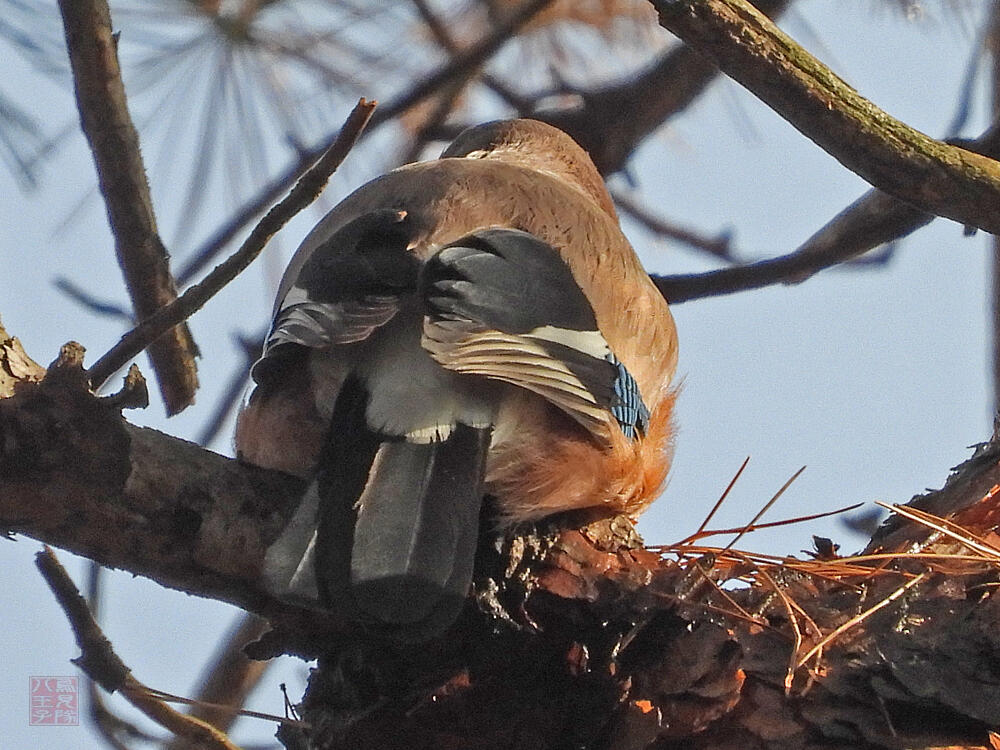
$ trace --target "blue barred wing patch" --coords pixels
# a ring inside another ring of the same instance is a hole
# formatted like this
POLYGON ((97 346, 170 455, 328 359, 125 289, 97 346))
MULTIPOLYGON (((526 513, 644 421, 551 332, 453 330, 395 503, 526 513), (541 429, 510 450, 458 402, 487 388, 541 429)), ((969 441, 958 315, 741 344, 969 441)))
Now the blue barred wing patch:
POLYGON ((634 440, 641 435, 645 435, 648 429, 650 414, 649 410, 642 398, 637 382, 624 365, 614 354, 610 353, 606 358, 615 368, 616 376, 613 385, 613 392, 611 410, 626 437, 634 440))

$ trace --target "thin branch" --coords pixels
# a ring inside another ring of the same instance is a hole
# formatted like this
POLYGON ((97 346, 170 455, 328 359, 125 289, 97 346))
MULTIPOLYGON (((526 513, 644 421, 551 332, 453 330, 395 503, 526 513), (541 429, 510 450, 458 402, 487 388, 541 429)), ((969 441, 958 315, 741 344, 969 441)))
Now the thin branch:
MULTIPOLYGON (((456 55, 462 47, 451 35, 445 22, 435 13, 426 0, 411 0, 416 10, 438 45, 452 56, 456 55)), ((531 103, 504 83, 488 73, 482 72, 481 77, 483 84, 517 111, 523 111, 529 108, 531 103)), ((429 134, 434 130, 428 127, 425 132, 429 134)))
POLYGON ((96 315, 106 317, 114 318, 132 325, 134 321, 131 311, 122 306, 110 301, 101 299, 86 290, 65 276, 59 276, 53 281, 54 286, 83 308, 96 315))
MULTIPOLYGON (((251 614, 242 614, 235 628, 225 638, 202 680, 196 699, 192 701, 189 714, 208 723, 222 731, 228 731, 241 713, 241 708, 272 662, 252 660, 247 657, 244 651, 246 645, 259 639, 269 628, 266 621, 251 614)), ((197 750, 196 745, 185 739, 179 739, 169 744, 165 750, 197 750)))
MULTIPOLYGON (((139 147, 139 139, 129 113, 117 55, 117 43, 112 31, 110 13, 106 0, 59 0, 62 15, 82 127, 92 150, 118 257, 138 320, 146 320, 158 310, 176 299, 176 287, 170 274, 168 255, 157 231, 152 201, 139 147)), ((150 348, 149 352, 168 414, 177 413, 192 403, 198 386, 195 358, 196 346, 186 325, 179 321, 150 348)))
MULTIPOLYGON (((541 11, 551 4, 554 0, 528 0, 501 24, 493 29, 491 33, 444 64, 436 71, 412 86, 408 91, 389 103, 382 105, 371 119, 367 133, 372 133, 380 126, 391 121, 407 110, 455 82, 464 78, 498 51, 520 29, 541 11)), ((208 266, 227 243, 247 224, 295 181, 306 166, 327 149, 336 137, 330 136, 317 147, 303 152, 298 161, 246 203, 229 222, 195 253, 179 274, 179 278, 184 284, 202 269, 208 266)))
MULTIPOLYGON (((470 70, 467 75, 459 79, 438 93, 431 109, 417 125, 416 131, 402 159, 402 163, 409 163, 416 160, 429 141, 433 139, 433 134, 441 128, 453 111, 463 92, 473 78, 474 70, 470 70)), ((452 59, 460 52, 461 46, 453 39, 446 26, 430 7, 425 0, 411 0, 418 14, 430 31, 436 42, 452 59)))
POLYGON ((737 258, 730 245, 730 233, 724 232, 714 237, 708 237, 669 221, 652 213, 634 197, 618 191, 612 191, 612 196, 617 207, 625 214, 636 220, 650 231, 662 237, 677 241, 725 261, 736 262, 737 258))
POLYGON ((845 209, 792 253, 746 265, 736 266, 695 274, 653 276, 654 283, 673 305, 690 300, 739 292, 780 283, 793 284, 801 283, 820 271, 856 257, 875 247, 903 236, 930 222, 935 217, 916 209, 878 190, 872 190, 845 209))
POLYGON ((1000 234, 1000 163, 933 139, 895 119, 863 97, 803 49, 745 0, 651 0, 663 26, 692 46, 712 56, 721 69, 751 91, 776 112, 847 167, 877 187, 929 213, 950 218, 963 224, 1000 234))
MULTIPOLYGON (((122 719, 107 708, 97 682, 85 676, 91 721, 108 745, 116 750, 132 750, 121 738, 126 737, 147 742, 156 742, 157 738, 144 732, 133 724, 122 719)), ((93 619, 99 622, 100 615, 101 584, 103 567, 92 560, 88 566, 89 570, 86 600, 93 619)))
MULTIPOLYGON (((934 215, 918 209, 877 189, 869 191, 835 217, 792 253, 754 263, 701 273, 652 277, 659 288, 673 304, 695 299, 733 293, 780 283, 799 284, 819 271, 854 259, 880 246, 902 239, 935 219, 934 215)), ((993 125, 977 139, 950 139, 950 143, 991 158, 1000 157, 1000 127, 993 125)))
POLYGON ((134 706, 165 728, 178 735, 196 740, 200 747, 219 750, 240 750, 224 734, 206 723, 175 711, 132 676, 129 669, 115 652, 91 614, 84 599, 49 547, 36 555, 36 565, 68 618, 82 655, 72 661, 110 693, 117 691, 134 706))
POLYGON ((371 118, 376 104, 362 98, 347 119, 337 139, 316 163, 299 181, 286 197, 264 216, 237 251, 217 267, 201 282, 189 288, 182 296, 147 319, 127 334, 92 366, 87 373, 95 390, 116 371, 171 327, 188 318, 248 266, 257 257, 271 237, 299 212, 318 197, 330 176, 344 160, 371 118))
POLYGON ((529 21, 553 2, 553 0, 527 0, 513 12, 484 39, 457 54, 452 61, 414 86, 410 91, 383 107, 373 119, 373 129, 378 126, 393 119, 424 99, 450 84, 465 77, 469 72, 481 65, 501 48, 529 21))
POLYGON ((316 160, 323 149, 313 149, 301 152, 297 161, 282 174, 267 184, 250 200, 246 203, 198 249, 194 251, 179 271, 177 277, 179 285, 186 286, 220 254, 239 232, 276 201, 316 160))

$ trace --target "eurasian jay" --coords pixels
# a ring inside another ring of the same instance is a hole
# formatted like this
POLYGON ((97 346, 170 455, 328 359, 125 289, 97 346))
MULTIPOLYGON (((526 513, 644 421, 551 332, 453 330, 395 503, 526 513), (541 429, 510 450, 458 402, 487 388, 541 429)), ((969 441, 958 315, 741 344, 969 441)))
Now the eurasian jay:
POLYGON ((538 519, 563 511, 599 506, 635 515, 658 495, 668 470, 677 343, 673 317, 622 233, 609 192, 587 153, 564 133, 539 121, 517 120, 490 123, 464 130, 437 160, 406 165, 362 186, 325 216, 294 255, 281 283, 263 356, 251 370, 256 384, 237 426, 237 450, 242 460, 308 478, 308 488, 289 524, 265 556, 266 585, 279 597, 335 610, 384 629, 442 631, 457 615, 470 587, 483 494, 495 497, 497 526, 538 519))

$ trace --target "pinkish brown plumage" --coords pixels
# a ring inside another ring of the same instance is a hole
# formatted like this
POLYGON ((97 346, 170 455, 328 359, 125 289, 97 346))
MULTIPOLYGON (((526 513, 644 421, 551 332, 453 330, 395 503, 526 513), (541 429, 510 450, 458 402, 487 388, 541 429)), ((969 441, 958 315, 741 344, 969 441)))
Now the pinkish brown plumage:
POLYGON ((306 238, 283 278, 265 356, 253 371, 259 384, 240 420, 236 443, 241 456, 251 462, 316 478, 316 498, 307 497, 289 529, 269 553, 268 577, 277 592, 357 609, 360 617, 400 627, 433 621, 437 630, 456 613, 471 571, 479 497, 484 491, 496 497, 501 523, 534 520, 565 510, 599 505, 635 515, 658 495, 669 466, 673 395, 670 385, 677 361, 676 331, 666 303, 651 282, 621 230, 606 186, 586 153, 561 131, 535 121, 517 120, 483 125, 461 134, 439 160, 404 166, 361 187, 332 210, 306 238), (354 546, 342 556, 348 572, 326 570, 337 558, 323 537, 354 546), (380 542, 406 555, 379 550, 380 542), (428 564, 415 561, 426 547, 428 564))

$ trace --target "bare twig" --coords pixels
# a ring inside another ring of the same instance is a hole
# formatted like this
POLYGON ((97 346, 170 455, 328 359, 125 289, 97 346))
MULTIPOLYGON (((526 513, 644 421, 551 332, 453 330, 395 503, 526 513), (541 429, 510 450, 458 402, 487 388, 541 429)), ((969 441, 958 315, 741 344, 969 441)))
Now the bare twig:
POLYGON ((127 334, 87 371, 92 385, 96 389, 119 368, 171 327, 184 320, 201 307, 254 260, 272 236, 284 226, 293 216, 318 197, 330 176, 339 166, 352 148, 374 112, 375 104, 362 98, 348 117, 337 139, 316 163, 299 181, 286 197, 264 216, 237 251, 217 267, 201 282, 188 289, 182 296, 147 319, 127 334))
MULTIPOLYGON (((176 287, 170 274, 167 252, 158 234, 149 188, 139 148, 139 139, 129 113, 117 55, 117 45, 112 31, 110 13, 106 0, 59 0, 82 127, 91 147, 118 257, 138 320, 146 320, 158 310, 176 299, 176 287)), ((168 414, 177 413, 193 402, 198 383, 195 359, 196 347, 187 326, 178 319, 151 348, 149 352, 168 414)))
POLYGON ((930 222, 935 217, 916 209, 878 190, 872 190, 842 212, 790 254, 753 263, 696 274, 653 276, 654 281, 665 297, 675 304, 689 300, 734 293, 781 283, 788 284, 800 283, 820 271, 855 257, 886 242, 899 238, 930 222))
MULTIPOLYGON (((193 702, 189 715, 205 721, 222 731, 228 731, 240 714, 240 710, 252 690, 258 683, 272 662, 252 660, 247 657, 243 649, 247 644, 256 640, 269 628, 266 621, 251 614, 242 614, 235 628, 226 637, 201 682, 197 697, 193 702)), ((196 750, 195 746, 187 740, 181 738, 168 745, 166 750, 196 750)))
POLYGON ((115 652, 91 614, 86 602, 50 548, 46 547, 36 555, 36 564, 67 617, 82 655, 72 661, 108 692, 117 691, 134 706, 165 728, 178 735, 198 740, 200 747, 221 750, 239 750, 225 735, 206 723, 184 715, 172 709, 132 676, 129 669, 115 652))
POLYGON ((54 280, 54 286, 83 308, 97 315, 107 317, 114 318, 132 325, 134 321, 132 312, 126 308, 109 301, 100 299, 66 277, 60 276, 54 280))
MULTIPOLYGON (((132 750, 123 740, 127 738, 148 742, 158 742, 157 738, 143 731, 132 723, 124 720, 107 708, 97 683, 85 675, 91 720, 105 741, 115 750, 132 750)), ((100 592, 103 567, 92 560, 89 565, 89 577, 87 597, 87 603, 94 620, 100 622, 100 592)))
POLYGON ((724 232, 714 237, 708 237, 669 221, 652 213, 636 199, 619 191, 612 191, 612 196, 617 207, 657 235, 680 242, 717 258, 730 262, 736 262, 737 258, 730 245, 730 236, 728 232, 724 232))
POLYGON ((716 60, 721 69, 748 89, 844 165, 874 185, 924 211, 1000 234, 1000 164, 977 154, 934 140, 888 115, 863 97, 808 53, 745 0, 652 0, 663 26, 716 60))
POLYGON ((301 152, 299 158, 284 173, 268 183, 250 200, 246 203, 198 249, 192 253, 190 258, 180 269, 177 276, 178 281, 183 287, 189 283, 217 257, 228 244, 239 232, 276 201, 316 160, 324 152, 322 147, 301 152))
POLYGON ((372 121, 373 128, 393 119, 427 97, 454 82, 460 80, 494 54, 503 46, 526 24, 540 12, 553 2, 553 0, 526 0, 487 36, 477 43, 457 54, 452 61, 414 86, 410 91, 380 109, 372 121))
MULTIPOLYGON (((427 27, 437 44, 450 54, 455 55, 462 47, 451 35, 446 24, 434 11, 426 0, 411 0, 418 14, 427 27)), ((487 73, 481 71, 480 76, 484 85, 496 94, 515 110, 521 112, 529 110, 532 102, 511 89, 508 85, 487 73)), ((425 134, 429 135, 435 131, 434 127, 430 125, 424 128, 425 134)), ((442 119, 438 125, 444 124, 442 119)))
MULTIPOLYGON (((935 216, 874 188, 842 211, 793 252, 786 255, 749 264, 702 273, 654 277, 657 286, 673 304, 693 299, 733 293, 780 283, 795 284, 803 282, 819 271, 855 258, 877 247, 903 238, 932 221, 935 216)), ((976 139, 950 139, 950 143, 991 158, 1000 157, 1000 127, 993 126, 976 139)))

